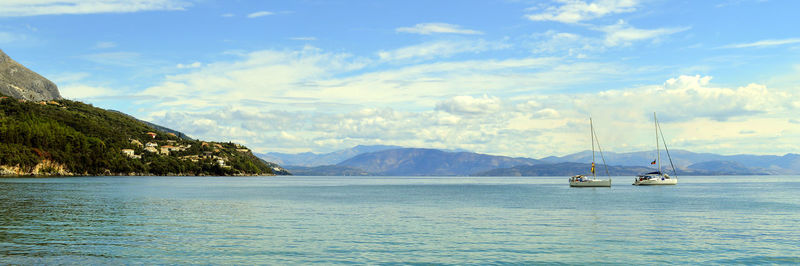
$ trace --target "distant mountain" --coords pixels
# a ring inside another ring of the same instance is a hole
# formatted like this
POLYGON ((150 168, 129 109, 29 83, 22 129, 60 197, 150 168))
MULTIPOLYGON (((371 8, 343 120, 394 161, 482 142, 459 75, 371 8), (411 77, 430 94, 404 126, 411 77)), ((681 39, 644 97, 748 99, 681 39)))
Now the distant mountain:
POLYGON ((467 152, 451 152, 433 149, 409 148, 401 148, 361 154, 337 164, 339 166, 345 166, 363 169, 367 172, 383 175, 406 175, 413 176, 430 175, 453 176, 464 176, 497 168, 504 168, 522 165, 528 165, 540 163, 538 160, 526 158, 515 158, 503 156, 496 156, 467 152))
MULTIPOLYGON (((682 150, 669 150, 676 168, 683 169, 689 169, 688 166, 695 165, 694 171, 699 169, 699 167, 716 165, 715 164, 697 165, 696 164, 706 162, 735 162, 746 168, 748 172, 757 172, 773 174, 795 174, 800 173, 800 155, 790 153, 782 156, 770 155, 722 155, 707 153, 698 153, 682 150)), ((605 161, 610 165, 646 166, 657 157, 655 151, 643 151, 641 152, 618 153, 610 152, 604 152, 605 161)), ((542 158, 541 161, 549 163, 572 162, 591 162, 591 151, 584 151, 559 157, 553 156, 542 158)), ((662 166, 668 166, 669 162, 665 151, 661 151, 662 166)), ((740 173, 745 171, 740 168, 740 173)))
POLYGON ((13 60, 0 49, 0 93, 9 96, 30 101, 42 101, 59 100, 61 97, 57 87, 54 83, 13 60))
POLYGON ((286 169, 294 175, 297 176, 370 176, 376 174, 369 173, 361 169, 346 166, 330 165, 326 165, 324 166, 307 167, 301 166, 287 166, 286 169))
MULTIPOLYGON (((590 170, 591 164, 583 163, 564 162, 548 164, 526 165, 505 168, 495 169, 475 174, 475 176, 572 176, 578 174, 588 175, 590 170)), ((733 162, 707 162, 698 164, 695 168, 677 169, 677 176, 688 175, 748 175, 767 174, 763 172, 757 172, 733 162)), ((655 171, 655 167, 621 166, 609 166, 608 170, 610 176, 634 176, 643 173, 655 171)), ((605 169, 600 165, 596 165, 596 172, 598 176, 606 176, 605 169)), ((663 172, 673 175, 672 168, 662 168, 663 172)))
POLYGON ((709 161, 705 162, 702 162, 690 165, 686 169, 703 172, 707 172, 711 173, 715 175, 747 175, 764 174, 768 174, 768 171, 764 170, 760 170, 753 168, 749 168, 740 163, 732 161, 709 161))
POLYGON ((256 153, 255 155, 266 160, 275 162, 282 165, 303 166, 308 167, 328 165, 334 165, 357 155, 370 152, 392 149, 403 148, 398 146, 380 145, 359 145, 352 148, 329 153, 324 153, 320 154, 307 152, 307 153, 292 154, 272 152, 268 153, 256 153))
MULTIPOLYGON (((564 177, 580 174, 588 175, 590 172, 591 164, 583 163, 564 162, 559 163, 532 165, 523 165, 507 168, 502 168, 476 173, 475 176, 566 176, 564 177)), ((641 167, 609 166, 609 174, 613 176, 621 176, 634 175, 653 171, 653 168, 641 167)), ((597 166, 596 173, 601 176, 605 176, 605 171, 601 166, 597 166)))

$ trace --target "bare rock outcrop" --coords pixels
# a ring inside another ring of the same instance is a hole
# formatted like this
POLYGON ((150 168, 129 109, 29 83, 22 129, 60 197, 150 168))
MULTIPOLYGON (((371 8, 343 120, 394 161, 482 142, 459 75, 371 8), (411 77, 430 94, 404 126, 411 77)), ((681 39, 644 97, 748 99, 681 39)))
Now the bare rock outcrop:
POLYGON ((54 83, 40 75, 30 70, 12 59, 0 49, 0 93, 16 98, 32 101, 45 101, 62 99, 57 87, 54 83))

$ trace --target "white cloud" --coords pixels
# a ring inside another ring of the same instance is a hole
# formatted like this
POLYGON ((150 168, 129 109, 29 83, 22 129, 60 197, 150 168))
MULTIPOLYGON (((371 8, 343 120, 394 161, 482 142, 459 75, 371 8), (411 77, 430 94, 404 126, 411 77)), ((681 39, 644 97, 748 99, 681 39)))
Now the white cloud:
POLYGON ((800 38, 790 38, 788 39, 772 39, 764 40, 748 43, 732 44, 723 46, 720 48, 760 48, 774 46, 778 46, 783 45, 800 43, 800 38))
POLYGON ((463 53, 480 53, 485 51, 507 49, 510 45, 499 42, 490 42, 482 40, 476 40, 474 41, 441 41, 429 42, 388 51, 381 51, 377 53, 381 60, 392 61, 414 59, 421 59, 444 58, 463 53))
MULTIPOLYGON (((759 151, 752 140, 764 141, 767 136, 800 134, 800 127, 786 121, 800 108, 795 102, 797 93, 754 84, 731 88, 715 86, 708 76, 680 76, 661 82, 647 82, 647 77, 631 82, 649 85, 587 93, 561 91, 592 84, 651 74, 640 68, 630 68, 617 64, 566 61, 561 58, 529 58, 498 60, 471 60, 410 64, 391 64, 341 53, 327 52, 310 46, 299 50, 268 50, 237 54, 240 58, 230 61, 205 63, 182 74, 169 76, 161 83, 138 94, 149 99, 145 109, 153 122, 170 125, 194 137, 241 142, 258 151, 329 151, 361 144, 392 144, 417 147, 458 148, 490 153, 533 157, 574 152, 587 149, 587 144, 574 140, 585 139, 588 115, 594 117, 605 147, 609 150, 620 151, 651 149, 652 112, 657 111, 672 147, 712 152, 729 152, 731 148, 718 143, 744 147, 739 152, 759 151), (743 129, 757 131, 741 141, 743 129), (747 122, 758 126, 758 131, 747 127, 747 122)), ((800 146, 786 141, 779 141, 780 152, 800 146)))
POLYGON ((247 15, 248 18, 254 18, 266 16, 272 15, 274 14, 273 12, 265 11, 259 11, 247 15))
POLYGON ((631 26, 620 19, 617 24, 596 28, 598 30, 606 33, 604 43, 608 46, 628 45, 635 41, 650 40, 659 40, 659 38, 676 33, 685 31, 690 29, 689 27, 669 28, 647 29, 639 29, 631 26))
POLYGON ((175 66, 180 69, 195 68, 200 68, 202 65, 202 63, 198 62, 194 62, 190 64, 180 64, 180 63, 175 66))
POLYGON ((127 13, 145 11, 168 10, 182 10, 191 5, 191 4, 185 1, 177 0, 5 0, 0 3, 0 17, 13 17, 47 15, 76 14, 111 13, 127 13))
POLYGON ((410 33, 427 35, 434 34, 444 33, 453 34, 467 34, 471 35, 478 34, 483 34, 482 32, 474 30, 466 29, 462 29, 461 26, 445 23, 421 23, 411 27, 401 27, 396 29, 397 32, 410 33))
POLYGON ((98 97, 105 97, 115 95, 115 92, 110 88, 90 86, 88 85, 77 84, 73 85, 60 86, 59 90, 62 96, 62 97, 70 99, 88 99, 98 97))
POLYGON ((440 102, 436 104, 436 110, 443 111, 453 114, 462 115, 467 115, 491 113, 501 110, 502 102, 498 98, 485 95, 481 98, 476 98, 469 96, 456 96, 440 102))
POLYGON ((229 13, 225 13, 219 16, 222 16, 220 17, 227 18, 234 17, 235 15, 236 14, 229 13))
POLYGON ((588 57, 588 54, 592 52, 596 52, 604 50, 603 41, 595 38, 590 38, 571 33, 558 32, 550 30, 544 33, 534 34, 532 36, 533 41, 528 44, 530 47, 533 53, 540 54, 553 55, 561 53, 571 57, 582 58, 588 57))
POLYGON ((600 0, 592 2, 588 2, 576 0, 558 0, 562 5, 557 7, 553 6, 545 8, 543 12, 525 16, 529 19, 535 21, 555 21, 565 23, 577 23, 582 21, 596 19, 608 15, 620 13, 626 13, 635 11, 639 3, 639 0, 600 0))

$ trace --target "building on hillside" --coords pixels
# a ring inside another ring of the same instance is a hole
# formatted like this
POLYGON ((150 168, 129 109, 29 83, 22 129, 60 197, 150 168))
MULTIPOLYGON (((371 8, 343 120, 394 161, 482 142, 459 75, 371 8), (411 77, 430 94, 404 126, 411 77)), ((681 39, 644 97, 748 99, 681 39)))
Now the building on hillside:
POLYGON ((137 159, 141 159, 141 155, 137 155, 135 154, 133 149, 122 149, 121 152, 130 158, 137 159))
POLYGON ((154 138, 158 135, 156 133, 152 132, 147 132, 146 134, 150 136, 152 137, 150 138, 156 139, 154 138))
POLYGON ((148 152, 155 153, 159 152, 158 151, 156 148, 148 146, 149 147, 145 147, 144 150, 148 152))
POLYGON ((160 149, 160 153, 164 155, 169 155, 170 153, 170 151, 168 147, 166 146, 162 146, 160 149))
POLYGON ((158 144, 153 142, 149 142, 144 145, 147 147, 158 147, 158 144))
POLYGON ((131 142, 129 142, 133 145, 136 145, 138 147, 143 147, 143 144, 139 141, 135 139, 131 139, 131 142))

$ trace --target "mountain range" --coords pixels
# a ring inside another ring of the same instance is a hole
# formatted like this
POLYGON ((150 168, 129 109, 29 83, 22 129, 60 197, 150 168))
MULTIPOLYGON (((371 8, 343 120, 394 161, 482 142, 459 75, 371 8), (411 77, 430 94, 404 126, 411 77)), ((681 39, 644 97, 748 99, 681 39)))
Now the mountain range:
MULTIPOLYGON (((284 162, 284 166, 291 172, 298 175, 354 175, 463 176, 471 175, 482 176, 530 176, 586 174, 590 167, 591 151, 584 151, 563 156, 550 156, 539 159, 511 157, 481 154, 471 152, 413 148, 400 148, 396 146, 357 146, 352 148, 324 154, 305 153, 295 154, 268 153, 271 157, 263 158, 284 162)), ((669 150, 678 175, 743 175, 766 174, 793 174, 800 173, 800 155, 791 153, 782 156, 770 155, 722 155, 707 153, 696 153, 684 150, 669 150)), ((649 164, 657 158, 655 151, 641 151, 624 153, 604 152, 604 157, 609 166, 610 175, 631 175, 655 170, 655 166, 649 164)), ((662 169, 667 172, 672 172, 666 151, 662 151, 662 169)), ((597 158, 598 171, 605 171, 601 168, 602 161, 598 153, 597 158)))

